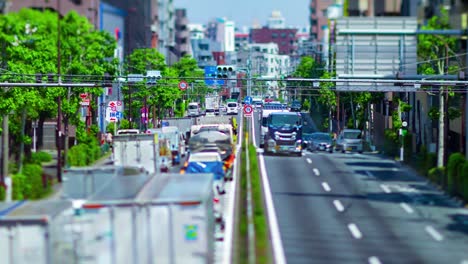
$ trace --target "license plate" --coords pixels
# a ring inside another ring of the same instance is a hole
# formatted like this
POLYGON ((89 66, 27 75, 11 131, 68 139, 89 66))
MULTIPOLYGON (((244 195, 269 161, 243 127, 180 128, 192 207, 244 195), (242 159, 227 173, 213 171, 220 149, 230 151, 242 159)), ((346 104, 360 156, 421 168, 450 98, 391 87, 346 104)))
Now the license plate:
POLYGON ((350 151, 354 148, 350 147, 349 147, 345 150, 350 151))

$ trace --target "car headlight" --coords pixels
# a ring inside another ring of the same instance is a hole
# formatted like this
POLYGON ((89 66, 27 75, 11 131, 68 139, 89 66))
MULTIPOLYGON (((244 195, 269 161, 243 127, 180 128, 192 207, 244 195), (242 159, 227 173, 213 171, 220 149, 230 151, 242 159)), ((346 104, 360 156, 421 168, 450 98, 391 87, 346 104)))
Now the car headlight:
POLYGON ((275 140, 279 140, 280 138, 280 136, 276 134, 275 135, 275 140))
POLYGON ((276 136, 278 136, 280 133, 277 131, 275 131, 274 134, 276 136))

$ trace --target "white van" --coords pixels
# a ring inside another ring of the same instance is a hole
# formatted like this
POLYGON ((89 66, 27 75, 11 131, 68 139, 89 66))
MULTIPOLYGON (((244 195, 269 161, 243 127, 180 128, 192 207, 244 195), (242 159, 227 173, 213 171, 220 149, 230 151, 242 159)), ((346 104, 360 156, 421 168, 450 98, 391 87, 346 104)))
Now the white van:
POLYGON ((191 117, 196 117, 200 116, 201 112, 200 106, 199 103, 195 102, 191 102, 193 103, 189 103, 188 108, 188 116, 191 117))
POLYGON ((237 115, 238 113, 238 103, 236 102, 228 102, 227 105, 227 109, 226 114, 229 115, 237 115))

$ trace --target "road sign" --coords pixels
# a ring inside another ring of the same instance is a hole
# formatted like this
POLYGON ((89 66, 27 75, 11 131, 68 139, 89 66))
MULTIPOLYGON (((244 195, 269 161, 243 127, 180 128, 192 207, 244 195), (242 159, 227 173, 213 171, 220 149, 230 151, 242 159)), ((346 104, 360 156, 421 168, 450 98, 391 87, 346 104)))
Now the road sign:
POLYGON ((250 96, 246 96, 244 100, 244 103, 249 105, 252 104, 252 97, 250 96))
POLYGON ((80 104, 82 106, 89 106, 90 104, 90 100, 88 99, 82 99, 82 103, 81 101, 80 104))
POLYGON ((244 116, 248 117, 252 115, 253 109, 251 105, 247 104, 244 107, 243 112, 244 110, 244 116))
POLYGON ((217 73, 217 66, 205 66, 205 84, 208 86, 225 85, 225 80, 221 79, 216 79, 217 73))
POLYGON ((80 93, 80 98, 82 99, 86 99, 88 96, 88 94, 86 93, 80 93))
POLYGON ((403 127, 407 127, 408 125, 407 121, 403 121, 402 124, 403 127))
POLYGON ((183 91, 187 89, 188 85, 189 84, 185 81, 183 80, 181 81, 180 81, 178 85, 179 89, 183 91))
POLYGON ((120 120, 123 119, 123 113, 121 112, 116 112, 116 118, 120 120))
POLYGON ((128 74, 127 77, 127 81, 130 83, 134 83, 143 81, 144 76, 142 75, 144 74, 128 74))

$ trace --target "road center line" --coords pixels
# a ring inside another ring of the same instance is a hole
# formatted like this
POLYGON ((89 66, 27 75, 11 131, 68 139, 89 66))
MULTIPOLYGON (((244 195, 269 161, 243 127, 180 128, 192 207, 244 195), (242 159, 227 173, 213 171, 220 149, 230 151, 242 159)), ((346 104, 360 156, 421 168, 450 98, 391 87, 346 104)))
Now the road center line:
POLYGON ((338 200, 334 200, 333 203, 336 208, 339 212, 343 212, 344 211, 344 207, 340 201, 338 200))
POLYGON ((309 158, 307 158, 306 161, 310 164, 312 164, 312 160, 309 158))
POLYGON ((408 204, 404 203, 400 203, 400 205, 406 212, 410 214, 414 212, 414 211, 408 204))
POLYGON ((443 236, 436 230, 431 226, 426 226, 425 230, 437 241, 441 241, 443 240, 443 236))
POLYGON ((313 171, 316 176, 320 176, 320 172, 317 168, 313 168, 313 171))
POLYGON ((348 225, 348 228, 355 239, 360 239, 362 238, 362 234, 358 228, 354 223, 352 223, 348 225))
POLYGON ((386 193, 391 193, 391 191, 389 187, 383 184, 380 185, 380 186, 382 190, 386 193))
POLYGON ((371 256, 370 258, 369 256, 368 262, 369 260, 369 264, 381 264, 380 260, 375 256, 371 256))
POLYGON ((324 182, 322 182, 322 187, 323 187, 325 191, 330 192, 331 190, 330 185, 329 187, 328 183, 324 182))

